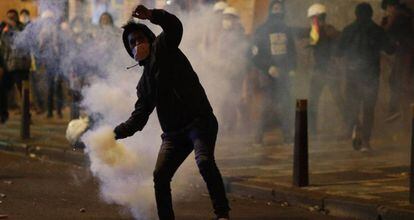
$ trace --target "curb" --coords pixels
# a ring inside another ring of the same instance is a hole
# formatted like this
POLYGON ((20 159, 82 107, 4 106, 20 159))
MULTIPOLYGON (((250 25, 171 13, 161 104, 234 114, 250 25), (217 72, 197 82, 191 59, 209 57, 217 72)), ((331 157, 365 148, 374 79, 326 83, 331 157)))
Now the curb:
POLYGON ((33 146, 26 144, 8 142, 4 141, 0 141, 0 150, 3 151, 11 152, 15 153, 22 154, 29 157, 35 157, 52 160, 76 164, 77 165, 84 166, 88 164, 88 160, 84 153, 80 151, 76 151, 68 149, 58 149, 54 148, 37 146, 33 146))
POLYGON ((414 220, 414 211, 397 208, 361 201, 355 201, 349 198, 337 197, 315 192, 311 192, 298 188, 292 187, 278 186, 274 188, 262 187, 247 184, 236 181, 229 183, 230 193, 236 194, 238 195, 279 202, 287 202, 287 204, 296 206, 307 209, 310 211, 317 211, 324 214, 328 214, 331 216, 357 219, 364 220, 414 220))

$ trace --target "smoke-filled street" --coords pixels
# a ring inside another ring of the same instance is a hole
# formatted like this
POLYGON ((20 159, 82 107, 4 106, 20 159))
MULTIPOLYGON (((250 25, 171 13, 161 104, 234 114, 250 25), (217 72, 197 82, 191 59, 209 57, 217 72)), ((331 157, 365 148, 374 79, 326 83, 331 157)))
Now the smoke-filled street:
MULTIPOLYGON (((100 200, 99 195, 98 183, 87 169, 77 166, 68 164, 48 162, 0 152, 0 164, 2 168, 0 172, 0 220, 4 214, 10 219, 29 220, 54 219, 133 219, 128 211, 119 206, 107 204, 100 200)), ((267 201, 235 197, 231 197, 234 219, 258 219, 269 220, 274 219, 305 220, 329 220, 334 218, 312 213, 304 209, 280 206, 280 204, 267 201)), ((198 190, 192 189, 192 195, 175 203, 177 219, 190 220, 201 220, 210 219, 208 195, 198 190)))
POLYGON ((240 219, 324 219, 399 220, 414 219, 414 0, 6 0, 0 0, 0 181, 0 219, 129 219, 143 220, 208 219, 221 220, 240 219))

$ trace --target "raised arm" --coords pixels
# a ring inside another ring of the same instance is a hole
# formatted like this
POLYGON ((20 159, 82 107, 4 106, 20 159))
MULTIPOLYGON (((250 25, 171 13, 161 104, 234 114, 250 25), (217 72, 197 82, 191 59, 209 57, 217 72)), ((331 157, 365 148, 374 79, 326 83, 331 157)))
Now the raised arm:
POLYGON ((177 48, 181 41, 183 33, 183 27, 181 22, 175 15, 171 14, 164 10, 158 9, 148 9, 142 5, 138 5, 134 12, 132 16, 141 19, 149 19, 152 23, 160 26, 163 30, 160 36, 164 40, 166 45, 170 48, 177 48))

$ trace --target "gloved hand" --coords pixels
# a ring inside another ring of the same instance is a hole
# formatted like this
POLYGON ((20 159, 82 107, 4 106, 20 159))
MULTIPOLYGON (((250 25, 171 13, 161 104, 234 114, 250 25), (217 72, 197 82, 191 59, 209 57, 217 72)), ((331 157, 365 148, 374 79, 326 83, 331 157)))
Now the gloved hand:
POLYGON ((122 135, 122 124, 119 125, 114 128, 115 138, 115 140, 126 138, 122 135))

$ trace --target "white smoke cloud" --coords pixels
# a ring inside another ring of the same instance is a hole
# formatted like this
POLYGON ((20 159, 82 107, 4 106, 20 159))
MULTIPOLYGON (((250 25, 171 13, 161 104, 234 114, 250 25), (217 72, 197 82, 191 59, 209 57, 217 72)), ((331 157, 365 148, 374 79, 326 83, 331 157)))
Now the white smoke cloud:
MULTIPOLYGON (((83 31, 87 34, 98 37, 84 41, 80 48, 76 41, 66 28, 63 32, 59 27, 67 28, 67 24, 61 25, 60 19, 38 19, 20 35, 16 43, 23 45, 29 45, 34 48, 35 55, 52 61, 60 60, 60 70, 55 74, 63 74, 69 83, 71 90, 79 87, 71 77, 76 68, 87 82, 82 89, 82 108, 87 115, 99 115, 99 121, 95 121, 93 127, 83 135, 82 140, 86 146, 86 152, 90 161, 90 168, 94 176, 99 179, 102 198, 109 203, 114 203, 124 206, 129 209, 136 219, 151 219, 155 214, 155 203, 152 174, 161 142, 160 138, 161 130, 155 113, 152 114, 144 130, 127 139, 115 141, 113 132, 113 128, 128 118, 133 109, 136 98, 136 86, 142 73, 142 68, 138 67, 130 70, 124 69, 135 62, 128 56, 123 46, 119 31, 107 32, 103 38, 95 27, 87 26, 83 31), (42 43, 39 36, 41 32, 52 39, 58 39, 59 44, 49 41, 44 42, 47 50, 36 49, 42 43)), ((219 118, 221 114, 221 106, 229 92, 235 75, 245 73, 245 54, 236 53, 237 57, 225 57, 218 55, 217 46, 217 40, 220 32, 211 32, 211 30, 220 30, 220 17, 213 14, 212 8, 206 6, 190 13, 179 13, 178 16, 184 24, 184 36, 180 47, 188 57, 198 75, 219 118), (206 40, 207 34, 213 35, 215 40, 207 45, 206 40), (233 68, 222 68, 225 66, 233 68)), ((188 168, 197 169, 194 160, 191 156, 173 179, 175 186, 193 181, 195 175, 186 175, 192 171, 188 168)), ((56 9, 55 5, 47 1, 41 1, 42 8, 51 9, 56 9)), ((186 189, 173 187, 173 194, 184 193, 186 189)), ((233 44, 229 44, 227 51, 241 51, 233 44)), ((160 28, 149 23, 150 28, 156 33, 160 33, 160 28)), ((243 36, 239 37, 237 45, 245 45, 243 36)))

